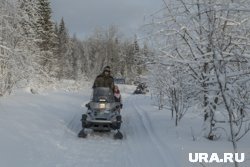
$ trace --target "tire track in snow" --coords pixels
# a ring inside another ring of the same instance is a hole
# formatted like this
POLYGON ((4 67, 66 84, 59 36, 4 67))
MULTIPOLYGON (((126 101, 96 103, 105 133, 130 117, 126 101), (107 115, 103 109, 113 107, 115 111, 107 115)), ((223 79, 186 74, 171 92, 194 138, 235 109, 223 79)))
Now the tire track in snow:
POLYGON ((139 117, 139 115, 134 111, 135 109, 133 102, 133 100, 135 100, 133 96, 129 96, 125 102, 124 107, 125 105, 125 108, 123 116, 124 124, 123 123, 124 132, 127 136, 127 140, 124 143, 122 151, 125 152, 122 154, 127 154, 126 158, 132 166, 137 167, 142 167, 140 166, 148 167, 155 166, 159 167, 164 166, 164 167, 168 166, 161 160, 163 159, 158 157, 159 151, 154 148, 153 143, 148 137, 149 135, 147 131, 143 128, 143 124, 139 117))
POLYGON ((83 112, 82 111, 80 112, 76 112, 73 116, 69 121, 70 122, 66 122, 67 124, 67 128, 73 132, 77 134, 81 129, 81 124, 80 119, 81 121, 81 116, 83 112))
MULTIPOLYGON (((133 108, 135 109, 135 113, 138 117, 141 123, 142 127, 147 134, 150 139, 152 143, 155 147, 154 147, 157 151, 163 163, 162 166, 166 166, 165 167, 169 166, 173 167, 173 163, 175 167, 179 166, 176 161, 174 157, 170 152, 166 152, 166 150, 170 150, 165 143, 161 141, 154 131, 151 121, 148 115, 146 110, 136 104, 136 100, 138 103, 138 100, 131 99, 131 103, 130 103, 132 107, 133 108)), ((136 96, 132 98, 134 98, 141 99, 136 97, 139 97, 137 96, 136 96)), ((146 97, 144 96, 143 96, 141 97, 146 97)))
POLYGON ((164 166, 168 166, 166 161, 165 160, 164 154, 160 148, 159 147, 157 142, 153 136, 152 133, 154 132, 150 130, 149 131, 148 127, 143 119, 141 113, 140 115, 139 110, 135 103, 135 101, 132 101, 132 105, 135 110, 135 114, 136 114, 140 121, 140 125, 141 124, 144 131, 145 133, 146 131, 147 137, 149 137, 150 140, 153 146, 156 146, 156 153, 158 152, 160 156, 160 160, 163 162, 161 164, 164 166))

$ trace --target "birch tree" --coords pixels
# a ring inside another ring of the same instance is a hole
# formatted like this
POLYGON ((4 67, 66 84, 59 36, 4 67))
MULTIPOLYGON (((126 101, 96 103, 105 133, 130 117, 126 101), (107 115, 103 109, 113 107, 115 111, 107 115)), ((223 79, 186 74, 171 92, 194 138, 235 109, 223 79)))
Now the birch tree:
MULTIPOLYGON (((183 75, 181 76, 188 78, 190 84, 194 85, 195 89, 193 92, 193 103, 198 101, 204 114, 204 119, 209 125, 209 132, 207 137, 212 140, 216 138, 216 131, 221 126, 220 123, 225 123, 229 125, 230 139, 233 145, 235 153, 237 149, 236 141, 246 134, 249 129, 249 125, 247 113, 249 102, 249 62, 249 32, 250 26, 249 19, 250 15, 249 11, 250 5, 248 1, 240 0, 236 2, 228 0, 177 0, 173 1, 169 0, 164 2, 164 6, 160 15, 155 14, 153 21, 150 25, 151 31, 150 37, 157 38, 160 54, 161 62, 165 64, 172 64, 174 68, 177 66, 183 75), (245 130, 241 127, 245 126, 245 130)), ((237 161, 234 166, 238 166, 237 161)))

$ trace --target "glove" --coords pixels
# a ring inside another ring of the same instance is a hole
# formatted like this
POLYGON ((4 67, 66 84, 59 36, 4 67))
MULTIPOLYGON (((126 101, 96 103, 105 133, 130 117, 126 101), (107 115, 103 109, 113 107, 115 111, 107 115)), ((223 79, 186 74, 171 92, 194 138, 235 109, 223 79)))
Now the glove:
POLYGON ((89 109, 90 109, 90 104, 88 102, 85 106, 89 109))

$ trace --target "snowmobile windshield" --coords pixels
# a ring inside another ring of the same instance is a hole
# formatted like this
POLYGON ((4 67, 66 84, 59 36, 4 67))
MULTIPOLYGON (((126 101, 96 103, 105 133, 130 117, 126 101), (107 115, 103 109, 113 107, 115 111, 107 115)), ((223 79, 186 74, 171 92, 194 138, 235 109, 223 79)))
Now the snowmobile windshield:
POLYGON ((114 96, 112 90, 110 88, 102 87, 98 87, 94 89, 93 92, 93 102, 106 102, 110 103, 115 101, 114 98, 114 96))

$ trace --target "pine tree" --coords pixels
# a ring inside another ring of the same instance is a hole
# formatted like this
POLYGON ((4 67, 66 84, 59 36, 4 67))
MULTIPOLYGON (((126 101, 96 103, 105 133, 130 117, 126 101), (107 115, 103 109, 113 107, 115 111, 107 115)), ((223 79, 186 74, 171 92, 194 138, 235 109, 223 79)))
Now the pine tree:
POLYGON ((60 79, 64 77, 65 73, 64 69, 65 69, 66 62, 65 58, 65 53, 67 52, 67 48, 66 46, 68 42, 68 41, 65 25, 63 18, 62 18, 59 26, 58 33, 58 48, 59 46, 58 51, 59 55, 58 56, 59 70, 60 68, 58 76, 59 78, 60 79))
POLYGON ((134 50, 134 54, 138 54, 140 50, 140 48, 138 42, 137 36, 135 34, 134 41, 134 45, 133 43, 134 50))
POLYGON ((58 33, 58 58, 57 56, 59 68, 58 78, 60 79, 64 78, 65 79, 70 79, 74 78, 73 74, 74 68, 73 52, 73 46, 72 41, 71 41, 66 27, 64 21, 64 19, 62 18, 59 26, 58 33))
POLYGON ((42 52, 42 59, 40 63, 47 72, 51 72, 52 65, 55 64, 55 59, 53 56, 54 49, 55 45, 55 36, 56 38, 55 32, 53 27, 53 23, 51 20, 51 13, 50 2, 47 0, 38 0, 37 5, 38 5, 37 12, 38 17, 39 17, 36 24, 37 24, 37 29, 38 41, 38 45, 40 49, 42 52))

